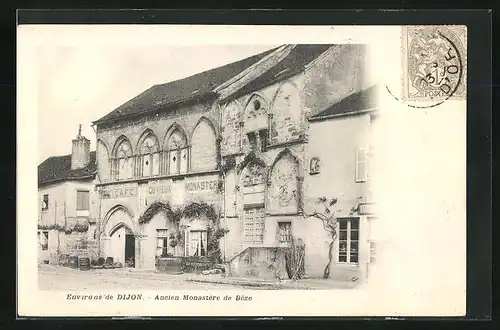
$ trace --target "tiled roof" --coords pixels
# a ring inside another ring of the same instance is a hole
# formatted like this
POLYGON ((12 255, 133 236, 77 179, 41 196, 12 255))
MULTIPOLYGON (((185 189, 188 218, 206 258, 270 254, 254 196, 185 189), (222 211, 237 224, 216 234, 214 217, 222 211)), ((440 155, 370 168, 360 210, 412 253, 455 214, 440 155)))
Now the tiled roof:
POLYGON ((349 113, 354 113, 374 108, 377 106, 376 97, 379 90, 379 86, 374 85, 366 89, 355 93, 354 93, 335 103, 324 110, 315 115, 310 118, 310 120, 318 120, 326 117, 327 118, 332 116, 341 115, 349 113))
POLYGON ((57 156, 50 157, 48 158, 38 166, 38 185, 59 181, 81 179, 93 176, 96 171, 96 154, 94 150, 90 154, 90 159, 89 163, 86 167, 79 169, 71 170, 71 155, 57 156))
POLYGON ((273 67, 238 91, 234 96, 247 94, 284 79, 300 72, 304 69, 306 65, 310 63, 331 47, 334 46, 331 44, 300 44, 295 46, 285 58, 273 67))
POLYGON ((212 93, 214 88, 230 79, 257 62, 267 55, 276 50, 277 48, 219 67, 199 73, 189 77, 163 84, 155 85, 117 108, 103 117, 93 123, 99 123, 122 117, 144 113, 155 110, 159 108, 208 95, 212 93))

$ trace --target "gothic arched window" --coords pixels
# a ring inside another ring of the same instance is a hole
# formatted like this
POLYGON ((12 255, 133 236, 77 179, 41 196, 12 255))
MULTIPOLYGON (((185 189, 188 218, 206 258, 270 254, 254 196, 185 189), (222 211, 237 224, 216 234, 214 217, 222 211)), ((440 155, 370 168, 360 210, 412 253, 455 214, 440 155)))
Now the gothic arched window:
POLYGON ((105 182, 109 181, 110 171, 110 160, 108 150, 105 144, 100 140, 98 140, 97 143, 97 150, 96 148, 97 158, 98 172, 101 182, 105 182))
POLYGON ((168 157, 168 174, 173 175, 186 173, 188 169, 188 148, 185 136, 177 127, 172 133, 168 139, 166 146, 168 157))
POLYGON ((214 130, 210 122, 206 119, 202 119, 196 127, 193 133, 191 141, 191 171, 207 171, 216 169, 217 165, 216 154, 216 138, 214 130))
POLYGON ((139 172, 141 176, 145 177, 158 175, 160 166, 159 161, 159 146, 158 141, 156 137, 152 132, 147 132, 141 140, 139 149, 140 155, 140 163, 139 172))
POLYGON ((269 211, 275 213, 294 213, 298 211, 299 184, 298 183, 298 165, 296 160, 291 154, 285 153, 275 163, 272 168, 270 175, 270 184, 268 193, 269 203, 269 211))
POLYGON ((300 136, 301 119, 302 113, 300 96, 297 88, 291 83, 287 82, 280 87, 274 98, 272 106, 272 116, 270 137, 271 143, 280 143, 298 139, 300 136))
POLYGON ((117 142, 118 144, 115 150, 113 169, 114 169, 114 177, 119 180, 129 179, 133 177, 133 159, 132 147, 130 142, 126 137, 121 137, 117 142))
POLYGON ((223 108, 222 113, 222 136, 221 151, 222 155, 229 155, 239 153, 241 150, 241 110, 237 103, 233 101, 228 104, 223 108))

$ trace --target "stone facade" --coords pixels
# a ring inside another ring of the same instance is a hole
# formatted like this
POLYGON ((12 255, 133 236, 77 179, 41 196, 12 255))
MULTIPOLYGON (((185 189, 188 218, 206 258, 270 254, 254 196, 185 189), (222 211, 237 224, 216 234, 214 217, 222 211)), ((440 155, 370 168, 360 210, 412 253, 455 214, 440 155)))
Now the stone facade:
MULTIPOLYGON (((308 118, 350 95, 365 88, 367 83, 363 73, 366 58, 365 47, 358 45, 340 45, 332 47, 299 71, 245 94, 231 94, 231 83, 227 83, 218 100, 192 102, 129 118, 97 124, 97 144, 98 181, 101 253, 123 262, 132 257, 135 267, 154 268, 158 258, 176 256, 202 256, 206 254, 209 220, 202 213, 193 219, 183 218, 177 223, 171 210, 180 210, 193 203, 204 203, 212 206, 219 217, 217 227, 229 229, 220 242, 222 261, 234 264, 245 264, 235 260, 250 248, 266 248, 289 247, 292 241, 306 244, 305 269, 310 276, 320 277, 328 260, 329 239, 320 221, 307 216, 307 211, 316 205, 315 201, 322 196, 338 198, 338 216, 347 219, 340 225, 339 232, 349 231, 347 244, 343 237, 336 243, 333 275, 349 280, 363 275, 369 258, 368 217, 358 212, 361 204, 370 202, 366 176, 358 180, 363 151, 369 143, 366 132, 370 127, 369 115, 358 116, 348 115, 334 121, 310 122, 308 118), (343 262, 344 244, 353 250, 348 252, 343 262), (178 244, 167 244, 179 235, 178 244), (347 222, 352 217, 360 220, 347 222)), ((246 79, 256 79, 251 74, 235 80, 235 85, 243 86, 246 79)))
POLYGON ((133 257, 135 268, 155 268, 156 257, 182 256, 198 253, 206 254, 207 236, 198 232, 207 231, 206 227, 195 228, 198 222, 182 219, 180 224, 174 224, 171 215, 166 210, 160 210, 144 223, 140 223, 140 219, 152 205, 159 203, 181 210, 191 203, 204 203, 212 205, 218 213, 220 204, 217 147, 218 125, 218 111, 217 104, 208 102, 193 104, 116 124, 97 126, 97 153, 99 185, 98 185, 101 223, 99 233, 102 254, 113 257, 116 261, 125 262, 133 257), (185 237, 174 247, 169 244, 180 234, 185 237))
POLYGON ((339 260, 339 239, 335 243, 333 268, 331 277, 346 280, 364 277, 366 266, 369 260, 368 216, 355 213, 360 204, 369 202, 366 180, 356 180, 356 152, 370 147, 367 133, 370 127, 369 114, 361 117, 347 116, 337 120, 310 124, 307 118, 350 95, 365 88, 367 84, 363 75, 366 57, 364 45, 344 45, 333 47, 308 66, 304 71, 289 78, 235 99, 228 98, 221 106, 222 148, 223 163, 233 159, 236 165, 225 173, 224 208, 224 223, 230 231, 223 241, 226 260, 245 259, 247 247, 271 247, 290 246, 292 238, 306 245, 305 267, 307 275, 321 277, 328 260, 329 237, 320 220, 306 216, 316 206, 319 196, 338 198, 338 217, 359 218, 359 243, 348 241, 359 256, 352 252, 352 262, 339 260), (310 162, 314 159, 312 166, 322 168, 315 173, 310 162))

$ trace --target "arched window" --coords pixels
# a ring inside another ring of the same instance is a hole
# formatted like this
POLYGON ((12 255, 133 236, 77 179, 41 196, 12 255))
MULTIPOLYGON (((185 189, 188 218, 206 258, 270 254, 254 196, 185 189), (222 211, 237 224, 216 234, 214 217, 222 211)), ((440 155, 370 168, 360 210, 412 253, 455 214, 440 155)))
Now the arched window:
POLYGON ((302 113, 300 96, 297 88, 291 83, 287 82, 280 87, 274 98, 272 106, 272 118, 270 132, 270 139, 272 144, 285 142, 298 139, 300 136, 302 113))
POLYGON ((254 94, 250 98, 245 108, 245 117, 244 130, 245 134, 243 141, 244 148, 248 147, 255 152, 256 151, 266 151, 268 138, 268 107, 267 103, 260 95, 254 94))
POLYGON ((141 138, 140 143, 139 149, 140 155, 140 164, 139 173, 142 177, 146 177, 158 175, 160 166, 159 161, 159 145, 158 141, 156 137, 153 133, 149 131, 141 138))
POLYGON ((216 140, 215 133, 213 128, 207 119, 202 119, 195 128, 191 141, 191 171, 207 171, 216 169, 217 165, 216 154, 216 140))
POLYGON ((97 145, 97 158, 98 172, 99 178, 101 182, 105 182, 109 181, 110 171, 110 162, 108 150, 105 144, 100 140, 98 140, 97 145))
POLYGON ((133 177, 133 165, 134 161, 131 144, 127 138, 121 137, 117 142, 117 146, 115 150, 113 162, 114 179, 119 180, 129 179, 133 177))
POLYGON ((240 188, 242 192, 243 204, 243 220, 244 240, 248 242, 259 243, 263 242, 264 238, 265 218, 264 206, 265 200, 266 169, 263 163, 255 161, 248 164, 241 174, 241 184, 240 188))
POLYGON ((237 103, 233 101, 229 103, 223 108, 222 113, 222 136, 221 151, 222 155, 229 155, 239 153, 241 150, 241 128, 240 124, 241 120, 241 112, 240 108, 237 103))
POLYGON ((298 164, 295 158, 290 153, 284 153, 275 163, 272 168, 270 175, 270 184, 268 192, 269 203, 268 208, 271 213, 296 213, 298 210, 299 195, 298 164))
POLYGON ((176 128, 169 137, 167 141, 166 146, 168 161, 166 162, 168 165, 168 174, 173 175, 186 173, 188 169, 188 148, 185 136, 180 129, 176 128))

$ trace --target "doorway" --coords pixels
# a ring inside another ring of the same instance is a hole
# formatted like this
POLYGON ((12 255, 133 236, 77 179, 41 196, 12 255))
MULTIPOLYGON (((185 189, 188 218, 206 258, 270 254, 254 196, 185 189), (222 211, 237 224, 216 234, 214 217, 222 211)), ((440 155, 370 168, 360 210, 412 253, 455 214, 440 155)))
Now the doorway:
POLYGON ((127 233, 125 237, 125 266, 134 268, 135 266, 135 237, 133 234, 129 234, 127 233))

